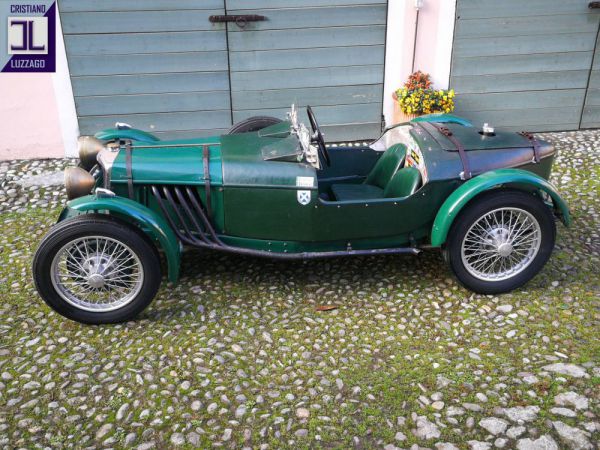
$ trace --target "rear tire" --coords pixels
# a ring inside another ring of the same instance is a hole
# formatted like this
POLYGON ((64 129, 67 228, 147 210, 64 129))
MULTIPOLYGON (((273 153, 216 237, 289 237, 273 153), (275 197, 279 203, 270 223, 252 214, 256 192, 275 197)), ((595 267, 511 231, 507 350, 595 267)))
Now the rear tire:
POLYGON ((523 285, 533 278, 543 267, 549 258, 554 247, 556 230, 554 218, 549 208, 537 197, 532 194, 516 190, 497 190, 482 195, 471 202, 455 220, 449 232, 445 253, 449 265, 460 282, 470 290, 483 294, 497 294, 511 291, 523 285))
POLYGON ((254 116, 239 122, 235 124, 228 130, 226 134, 230 135, 235 134, 239 134, 249 132, 255 132, 272 125, 283 122, 281 120, 275 117, 265 116, 254 116))
POLYGON ((141 231, 125 223, 105 215, 95 214, 85 214, 61 222, 54 226, 41 242, 33 260, 33 274, 36 287, 43 300, 55 311, 69 319, 88 324, 118 323, 132 319, 148 306, 155 296, 161 283, 160 259, 155 246, 141 231))

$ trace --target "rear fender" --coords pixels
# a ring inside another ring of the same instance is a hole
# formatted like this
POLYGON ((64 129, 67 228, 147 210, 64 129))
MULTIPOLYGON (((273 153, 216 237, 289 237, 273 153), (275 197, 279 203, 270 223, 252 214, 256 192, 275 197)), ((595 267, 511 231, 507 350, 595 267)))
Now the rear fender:
POLYGON ((129 199, 121 197, 98 197, 94 195, 89 195, 69 201, 60 216, 59 222, 79 213, 93 212, 113 214, 118 217, 136 225, 142 229, 153 242, 158 242, 166 257, 168 265, 168 279, 174 282, 178 280, 181 260, 181 247, 175 234, 163 217, 146 207, 129 199))
POLYGON ((565 227, 570 225, 570 216, 567 204, 560 196, 555 187, 546 180, 531 172, 518 169, 497 169, 477 176, 464 183, 449 196, 439 210, 434 221, 431 236, 431 246, 438 247, 445 243, 450 228, 453 222, 463 208, 476 196, 488 190, 500 187, 513 187, 521 189, 530 189, 546 192, 552 200, 555 214, 559 216, 565 227))

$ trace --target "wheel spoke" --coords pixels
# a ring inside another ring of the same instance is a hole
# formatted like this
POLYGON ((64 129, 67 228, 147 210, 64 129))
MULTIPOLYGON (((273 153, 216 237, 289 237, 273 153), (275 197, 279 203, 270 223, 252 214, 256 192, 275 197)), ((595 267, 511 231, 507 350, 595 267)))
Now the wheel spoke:
POLYGON ((525 269, 533 260, 536 256, 540 246, 540 237, 541 233, 539 224, 535 217, 527 211, 519 208, 508 207, 494 210, 483 214, 480 218, 473 222, 465 234, 461 247, 462 260, 465 267, 473 276, 486 281, 495 281, 509 278, 525 269))
POLYGON ((79 308, 96 312, 113 310, 121 307, 133 300, 139 292, 144 280, 143 268, 138 256, 125 244, 114 239, 103 236, 89 236, 75 239, 64 246, 57 252, 52 263, 51 279, 59 295, 66 301, 79 308))

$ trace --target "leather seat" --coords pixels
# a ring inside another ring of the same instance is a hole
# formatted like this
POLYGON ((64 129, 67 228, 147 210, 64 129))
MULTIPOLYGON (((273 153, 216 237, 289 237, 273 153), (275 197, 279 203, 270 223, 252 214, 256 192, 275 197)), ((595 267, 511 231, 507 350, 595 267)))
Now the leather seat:
POLYGON ((384 189, 393 176, 402 165, 404 162, 406 154, 406 146, 402 144, 395 144, 386 150, 382 156, 379 159, 365 180, 364 184, 375 186, 384 189))
POLYGON ((402 144, 396 144, 387 149, 377 162, 367 177, 364 183, 360 184, 335 184, 330 187, 337 201, 358 200, 365 200, 384 197, 384 190, 398 170, 404 162, 406 153, 406 146, 402 144))
POLYGON ((421 175, 418 169, 414 167, 409 167, 398 170, 386 187, 383 194, 387 198, 400 198, 410 196, 418 189, 421 184, 421 175))

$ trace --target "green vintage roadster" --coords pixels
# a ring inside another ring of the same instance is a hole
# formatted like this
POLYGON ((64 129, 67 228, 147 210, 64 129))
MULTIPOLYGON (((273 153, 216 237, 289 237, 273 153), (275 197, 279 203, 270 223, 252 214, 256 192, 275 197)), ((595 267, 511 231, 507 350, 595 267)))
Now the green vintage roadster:
POLYGON ((430 115, 388 128, 377 140, 368 144, 326 145, 313 111, 307 107, 310 129, 298 120, 298 113, 294 106, 285 121, 259 116, 236 125, 224 136, 201 139, 162 141, 150 134, 121 123, 92 137, 80 137, 80 166, 67 169, 64 177, 69 200, 57 223, 39 245, 33 264, 34 281, 42 298, 61 315, 85 323, 109 323, 129 320, 143 310, 156 294, 162 279, 159 251, 165 255, 168 280, 177 281, 184 246, 260 257, 302 259, 360 255, 418 254, 429 248, 439 248, 459 281, 473 291, 486 294, 503 293, 525 284, 545 265, 555 244, 555 216, 568 226, 570 211, 548 180, 555 154, 553 147, 530 134, 497 131, 486 125, 479 130, 463 119, 449 115, 430 115))

